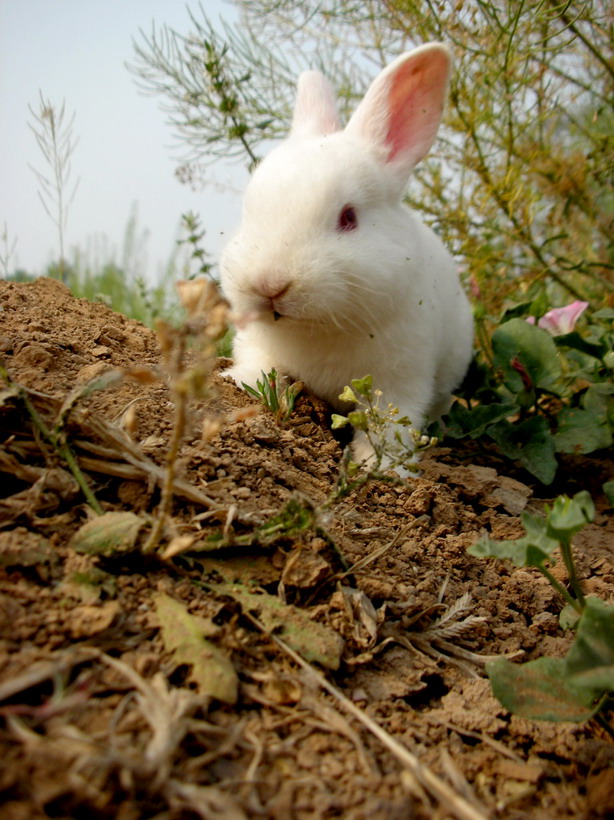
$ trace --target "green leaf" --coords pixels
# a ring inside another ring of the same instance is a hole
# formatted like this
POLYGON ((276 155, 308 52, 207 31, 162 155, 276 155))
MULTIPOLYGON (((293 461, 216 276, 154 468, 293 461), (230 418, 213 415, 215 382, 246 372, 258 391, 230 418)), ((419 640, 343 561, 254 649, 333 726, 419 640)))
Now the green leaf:
POLYGON ((251 386, 242 381, 242 387, 246 393, 257 399, 262 400, 263 397, 260 392, 251 386))
POLYGON ((574 685, 587 689, 593 698, 600 697, 609 692, 614 692, 614 606, 609 606, 599 598, 589 597, 578 624, 576 638, 566 657, 566 671, 574 685))
POLYGON ((547 534, 556 540, 569 542, 575 533, 581 530, 585 525, 593 520, 595 515, 595 508, 590 494, 586 491, 581 491, 571 499, 564 495, 557 497, 547 517, 547 534))
POLYGON ((564 452, 588 453, 611 446, 613 438, 611 415, 614 405, 614 385, 607 383, 598 383, 590 386, 583 395, 581 401, 581 407, 564 408, 558 416, 558 427, 555 439, 557 450, 564 452))
POLYGON ((445 435, 452 438, 458 439, 468 436, 473 439, 477 438, 483 434, 490 425, 508 417, 515 413, 517 409, 515 405, 510 403, 481 405, 468 409, 460 402, 456 401, 452 406, 446 420, 445 435))
POLYGON ((167 595, 161 594, 155 598, 156 615, 161 627, 163 643, 167 651, 172 652, 177 665, 185 664, 191 666, 190 679, 197 683, 200 691, 222 702, 229 704, 236 704, 238 693, 238 676, 228 656, 204 636, 215 628, 203 619, 190 615, 184 605, 167 595))
POLYGON ((373 385, 372 384, 372 375, 368 375, 360 379, 355 379, 351 381, 351 385, 354 390, 360 395, 367 399, 371 397, 373 385))
POLYGON ((565 659, 542 658, 522 665, 513 664, 503 657, 485 665, 491 681, 493 692, 503 705, 513 713, 525 718, 558 721, 585 721, 599 710, 608 694, 614 691, 614 609, 599 598, 586 598, 586 605, 578 622, 576 638, 565 659))
POLYGON ((368 421, 366 413, 363 411, 353 411, 348 414, 348 421, 355 429, 363 431, 368 431, 368 421))
POLYGON ((511 560, 517 567, 524 567, 528 566, 541 567, 546 560, 552 560, 551 554, 559 545, 559 541, 548 534, 546 520, 523 511, 521 518, 527 534, 523 537, 515 540, 501 541, 495 541, 488 538, 481 539, 466 551, 476 557, 487 557, 511 560))
POLYGON ((345 416, 333 413, 331 416, 331 429, 340 429, 344 427, 349 423, 349 419, 345 416))
POLYGON ((614 404, 614 384, 607 382, 600 382, 590 385, 582 399, 582 406, 595 412, 600 412, 607 416, 608 411, 614 404))
POLYGON ((316 662, 327 668, 335 670, 339 668, 344 642, 340 635, 330 628, 311 619, 308 613, 294 606, 284 604, 278 597, 265 593, 255 594, 238 585, 218 584, 213 588, 219 592, 230 596, 239 602, 244 609, 255 613, 266 630, 277 635, 309 662, 316 662))
POLYGON ((347 476, 351 478, 357 475, 360 471, 360 465, 357 463, 352 461, 348 461, 346 465, 346 470, 347 476))
POLYGON ((353 403, 357 402, 357 398, 355 394, 350 387, 346 385, 344 388, 343 392, 339 395, 339 399, 344 402, 353 403))
POLYGON ((534 720, 566 721, 581 722, 588 720, 600 707, 601 703, 595 703, 591 692, 586 688, 576 686, 567 675, 566 661, 562 659, 542 658, 523 664, 515 664, 504 658, 499 658, 486 664, 486 670, 491 682, 493 693, 506 709, 518 716, 534 720))
POLYGON ((602 488, 605 494, 609 501, 612 508, 614 508, 614 481, 609 481, 604 483, 602 488))
POLYGON ((518 462, 545 485, 550 484, 554 478, 557 468, 554 439, 544 418, 540 416, 535 416, 519 423, 513 424, 503 420, 488 428, 487 433, 497 444, 506 457, 518 462))
POLYGON ((572 332, 555 337, 554 341, 557 347, 567 347, 581 352, 597 359, 602 359, 607 351, 607 347, 602 344, 595 344, 585 340, 576 330, 572 332))
POLYGON ((559 625, 563 630, 576 629, 580 618, 580 614, 576 608, 570 604, 566 604, 561 611, 559 615, 559 625))
POLYGON ((612 443, 612 430, 603 415, 586 409, 566 407, 562 409, 557 418, 558 427, 554 437, 555 447, 558 452, 585 454, 591 453, 597 450, 608 448, 612 443))
POLYGON ((614 692, 614 665, 606 666, 602 666, 587 670, 572 677, 571 681, 575 687, 587 689, 595 693, 595 696, 607 697, 610 693, 614 692))
POLYGON ((540 290, 538 296, 530 303, 529 313, 537 319, 541 318, 550 308, 550 298, 545 288, 540 290))
POLYGON ((531 309, 534 303, 533 301, 525 301, 527 302, 518 303, 508 308, 506 308, 499 320, 502 322, 511 320, 512 318, 525 317, 529 315, 536 315, 538 317, 549 308, 547 305, 543 311, 537 311, 537 314, 531 313, 531 309))
POLYGON ((527 387, 518 368, 518 363, 530 378, 533 387, 543 389, 551 386, 560 378, 561 370, 555 343, 548 332, 519 318, 514 318, 499 327, 492 336, 494 366, 503 373, 505 384, 512 393, 518 393, 527 387))

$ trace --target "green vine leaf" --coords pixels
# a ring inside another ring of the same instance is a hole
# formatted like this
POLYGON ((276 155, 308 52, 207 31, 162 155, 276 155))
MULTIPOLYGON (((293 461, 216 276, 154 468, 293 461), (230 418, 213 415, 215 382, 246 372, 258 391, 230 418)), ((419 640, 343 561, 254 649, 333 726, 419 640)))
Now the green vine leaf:
POLYGON ((567 675, 565 659, 542 658, 523 664, 515 664, 504 658, 499 658, 486 664, 486 669, 494 694, 506 709, 518 716, 534 720, 583 722, 592 717, 601 706, 600 702, 595 703, 592 693, 585 687, 574 685, 567 675))
POLYGON ((520 368, 524 370, 534 388, 542 389, 551 387, 561 375, 561 368, 555 343, 549 333, 520 318, 514 318, 503 324, 493 333, 492 342, 494 366, 502 372, 505 385, 515 395, 527 387, 523 379, 520 368))
POLYGON ((549 485, 553 480, 556 474, 557 464, 555 453, 555 442, 546 420, 540 416, 534 416, 524 421, 516 424, 512 424, 504 420, 488 428, 487 433, 499 447, 506 457, 512 460, 517 461, 545 485, 549 485))

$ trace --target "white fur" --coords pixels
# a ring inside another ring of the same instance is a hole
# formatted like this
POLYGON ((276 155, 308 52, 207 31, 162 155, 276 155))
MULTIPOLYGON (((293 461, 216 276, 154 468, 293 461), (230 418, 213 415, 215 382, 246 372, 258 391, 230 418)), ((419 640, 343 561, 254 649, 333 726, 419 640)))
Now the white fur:
MULTIPOLYGON (((291 135, 258 166, 246 190, 242 225, 225 250, 221 259, 222 287, 236 315, 246 317, 234 341, 234 366, 225 373, 237 383, 255 384, 261 373, 274 368, 305 383, 309 389, 341 410, 338 395, 350 380, 372 374, 374 386, 418 427, 445 411, 451 393, 461 381, 471 357, 473 331, 470 307, 460 285, 455 264, 439 239, 401 202, 408 174, 430 147, 438 127, 446 91, 450 60, 446 47, 430 43, 398 58, 376 78, 344 131, 339 130, 331 88, 317 71, 301 75, 291 135), (359 223, 354 231, 338 231, 337 219, 346 205, 354 207, 359 223)), ((369 457, 366 440, 355 441, 355 457, 369 457)))

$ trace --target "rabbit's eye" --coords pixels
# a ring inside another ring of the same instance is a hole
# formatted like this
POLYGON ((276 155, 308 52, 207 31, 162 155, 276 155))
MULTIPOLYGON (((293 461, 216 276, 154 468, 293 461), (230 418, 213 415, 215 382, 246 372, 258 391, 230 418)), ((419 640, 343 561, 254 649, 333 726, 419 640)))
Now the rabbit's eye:
POLYGON ((347 232, 355 230, 358 226, 358 221, 355 208, 349 205, 345 205, 340 212, 337 223, 337 231, 347 232))

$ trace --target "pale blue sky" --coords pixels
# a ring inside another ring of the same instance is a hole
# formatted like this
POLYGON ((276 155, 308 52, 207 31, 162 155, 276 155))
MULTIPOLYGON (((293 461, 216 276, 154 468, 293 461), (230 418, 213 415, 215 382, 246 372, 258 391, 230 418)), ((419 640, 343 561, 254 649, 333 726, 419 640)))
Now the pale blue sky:
MULTIPOLYGON (((172 253, 182 212, 189 210, 200 212, 207 234, 204 245, 217 257, 225 237, 239 219, 239 193, 221 192, 219 186, 243 187, 246 175, 241 169, 217 165, 213 171, 218 184, 196 193, 174 179, 173 146, 176 142, 160 108, 161 98, 142 95, 124 64, 133 60, 132 38, 138 38, 139 29, 149 32, 153 20, 158 28, 166 23, 184 34, 190 30, 185 4, 177 0, 0 0, 0 236, 6 223, 10 240, 18 239, 12 266, 41 274, 58 252, 57 232, 37 197, 37 182, 29 164, 46 173, 48 169, 28 127, 28 104, 38 108, 39 90, 57 107, 65 100, 67 113, 76 112, 74 131, 80 142, 73 156, 73 178, 80 177, 80 185, 69 214, 66 236, 67 250, 76 244, 84 250, 102 235, 116 249, 119 262, 125 229, 134 203, 138 205, 138 227, 150 231, 146 258, 148 275, 153 281, 172 253)), ((212 18, 235 16, 232 5, 222 0, 205 0, 202 4, 212 18)))

